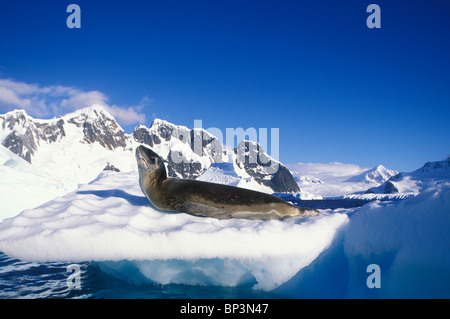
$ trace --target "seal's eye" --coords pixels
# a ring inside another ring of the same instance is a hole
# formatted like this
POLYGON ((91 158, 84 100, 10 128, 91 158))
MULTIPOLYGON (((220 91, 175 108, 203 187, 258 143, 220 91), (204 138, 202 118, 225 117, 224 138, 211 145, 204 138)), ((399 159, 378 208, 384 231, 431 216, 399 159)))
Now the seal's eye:
POLYGON ((156 160, 155 162, 155 158, 150 158, 150 162, 151 164, 155 164, 156 160))

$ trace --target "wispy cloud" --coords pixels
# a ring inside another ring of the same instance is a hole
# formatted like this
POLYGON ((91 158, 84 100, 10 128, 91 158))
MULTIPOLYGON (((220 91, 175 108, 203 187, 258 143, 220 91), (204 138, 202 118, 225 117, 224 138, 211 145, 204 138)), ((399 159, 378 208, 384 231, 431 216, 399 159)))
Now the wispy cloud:
POLYGON ((67 99, 63 99, 60 104, 60 106, 66 109, 73 110, 86 107, 96 104, 106 106, 107 97, 102 93, 98 91, 90 91, 88 92, 77 92, 71 96, 67 99))
POLYGON ((97 91, 83 91, 77 88, 57 85, 51 86, 41 86, 37 84, 20 82, 10 79, 0 79, 0 112, 6 112, 17 108, 24 109, 32 116, 46 118, 62 115, 68 112, 91 106, 95 104, 105 107, 116 119, 121 125, 129 125, 137 123, 144 123, 146 119, 145 115, 141 112, 144 107, 149 105, 152 101, 146 96, 142 99, 138 105, 128 106, 109 105, 108 98, 104 93, 97 91))

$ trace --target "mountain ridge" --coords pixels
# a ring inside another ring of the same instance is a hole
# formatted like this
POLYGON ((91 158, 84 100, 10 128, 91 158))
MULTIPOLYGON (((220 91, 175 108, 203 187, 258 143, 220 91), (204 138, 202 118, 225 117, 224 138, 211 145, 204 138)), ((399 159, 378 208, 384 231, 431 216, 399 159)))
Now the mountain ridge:
POLYGON ((433 185, 440 182, 441 179, 450 179, 450 157, 445 160, 441 161, 426 162, 423 166, 416 170, 411 172, 403 172, 391 177, 386 181, 377 187, 373 187, 367 190, 366 194, 410 194, 412 195, 417 194, 422 190, 430 185, 433 185))
MULTIPOLYGON (((87 182, 97 169, 110 165, 122 171, 135 167, 133 149, 140 144, 149 146, 164 159, 169 177, 196 179, 214 163, 228 161, 229 155, 218 139, 205 130, 197 128, 190 129, 184 126, 176 125, 161 119, 154 119, 150 126, 137 125, 131 134, 127 134, 107 109, 99 105, 93 105, 53 119, 35 119, 22 110, 16 110, 0 115, 0 141, 2 145, 30 163, 38 165, 43 169, 51 167, 55 171, 66 171, 62 175, 65 179, 71 172, 75 175, 86 175, 85 179, 77 179, 78 182, 87 182), (89 164, 91 159, 95 162, 101 159, 102 163, 89 164)), ((262 163, 258 163, 241 163, 239 168, 259 184, 268 187, 274 192, 287 192, 298 191, 298 186, 289 185, 286 181, 292 175, 283 165, 279 174, 269 174, 262 163)), ((261 148, 260 157, 272 160, 261 148)))
POLYGON ((345 182, 355 182, 376 183, 383 183, 389 179, 389 178, 398 174, 398 172, 393 170, 388 169, 384 166, 380 164, 368 170, 367 170, 360 174, 352 177, 344 181, 345 182))

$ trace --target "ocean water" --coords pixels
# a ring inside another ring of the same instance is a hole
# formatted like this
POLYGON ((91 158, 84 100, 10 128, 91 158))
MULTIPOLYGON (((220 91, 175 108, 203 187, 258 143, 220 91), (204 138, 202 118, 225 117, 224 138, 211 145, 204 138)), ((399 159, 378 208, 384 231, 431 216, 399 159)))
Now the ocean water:
MULTIPOLYGON (((286 296, 254 289, 252 288, 253 284, 247 286, 231 287, 209 286, 198 286, 175 284, 162 285, 151 281, 144 281, 122 280, 103 271, 97 262, 89 261, 78 263, 79 271, 79 286, 74 285, 73 272, 68 268, 72 263, 51 262, 41 263, 20 261, 0 252, 0 299, 8 299, 25 298, 29 299, 40 298, 75 298, 84 299, 88 298, 99 299, 105 298, 162 299, 247 299, 286 298, 286 296)), ((335 209, 340 207, 345 208, 359 206, 368 202, 351 200, 323 200, 321 201, 296 201, 295 204, 299 206, 305 206, 305 202, 310 207, 323 209, 328 208, 335 209)))
POLYGON ((156 283, 129 282, 115 278, 101 271, 99 266, 94 262, 88 262, 76 263, 80 268, 80 287, 74 287, 75 280, 70 276, 75 273, 67 270, 70 263, 64 263, 48 262, 44 263, 26 262, 12 258, 0 252, 0 299, 15 299, 22 298, 27 299, 44 298, 109 299, 107 298, 119 299, 173 299, 177 298, 188 299, 224 299, 242 298, 246 299, 285 298, 284 296, 253 289, 249 287, 234 287, 194 286, 173 284, 163 285, 156 283))
POLYGON ((318 209, 328 209, 349 208, 353 208, 360 207, 370 201, 365 200, 353 199, 334 199, 312 200, 305 200, 287 199, 295 205, 299 207, 306 207, 318 209))

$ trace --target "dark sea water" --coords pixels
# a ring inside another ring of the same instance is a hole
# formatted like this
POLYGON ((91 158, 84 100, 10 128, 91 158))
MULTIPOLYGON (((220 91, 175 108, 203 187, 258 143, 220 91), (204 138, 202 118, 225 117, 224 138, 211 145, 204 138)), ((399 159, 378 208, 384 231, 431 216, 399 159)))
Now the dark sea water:
POLYGON ((318 209, 327 209, 350 208, 354 208, 359 207, 369 202, 369 201, 365 200, 353 199, 334 199, 312 200, 305 200, 287 199, 295 205, 299 207, 306 207, 318 209))
POLYGON ((251 299, 255 298, 260 299, 268 298, 273 299, 285 297, 273 293, 255 290, 250 287, 238 287, 194 286, 174 284, 162 285, 155 283, 136 283, 120 280, 101 271, 96 262, 88 262, 76 263, 80 268, 80 287, 73 287, 74 279, 70 277, 74 272, 68 272, 68 267, 72 263, 56 263, 52 262, 44 263, 24 262, 10 257, 0 252, 0 299, 23 298, 29 299, 42 298, 79 298, 84 299, 88 298, 101 299, 169 299, 173 298, 188 299, 251 299))
MULTIPOLYGON (((68 270, 69 263, 52 262, 44 263, 26 262, 12 258, 0 251, 0 299, 7 299, 26 298, 30 299, 39 298, 79 298, 83 299, 90 298, 115 298, 164 299, 178 298, 189 299, 263 299, 268 298, 272 299, 285 298, 285 296, 253 289, 251 286, 236 287, 200 286, 195 286, 176 284, 163 285, 150 282, 132 282, 125 280, 121 280, 102 271, 96 262, 87 262, 77 263, 79 270, 80 286, 74 286, 75 280, 72 276, 73 272, 68 270)), ((349 200, 319 200, 297 201, 293 200, 294 204, 303 207, 308 207, 322 209, 351 208, 363 205, 367 201, 349 200)))

